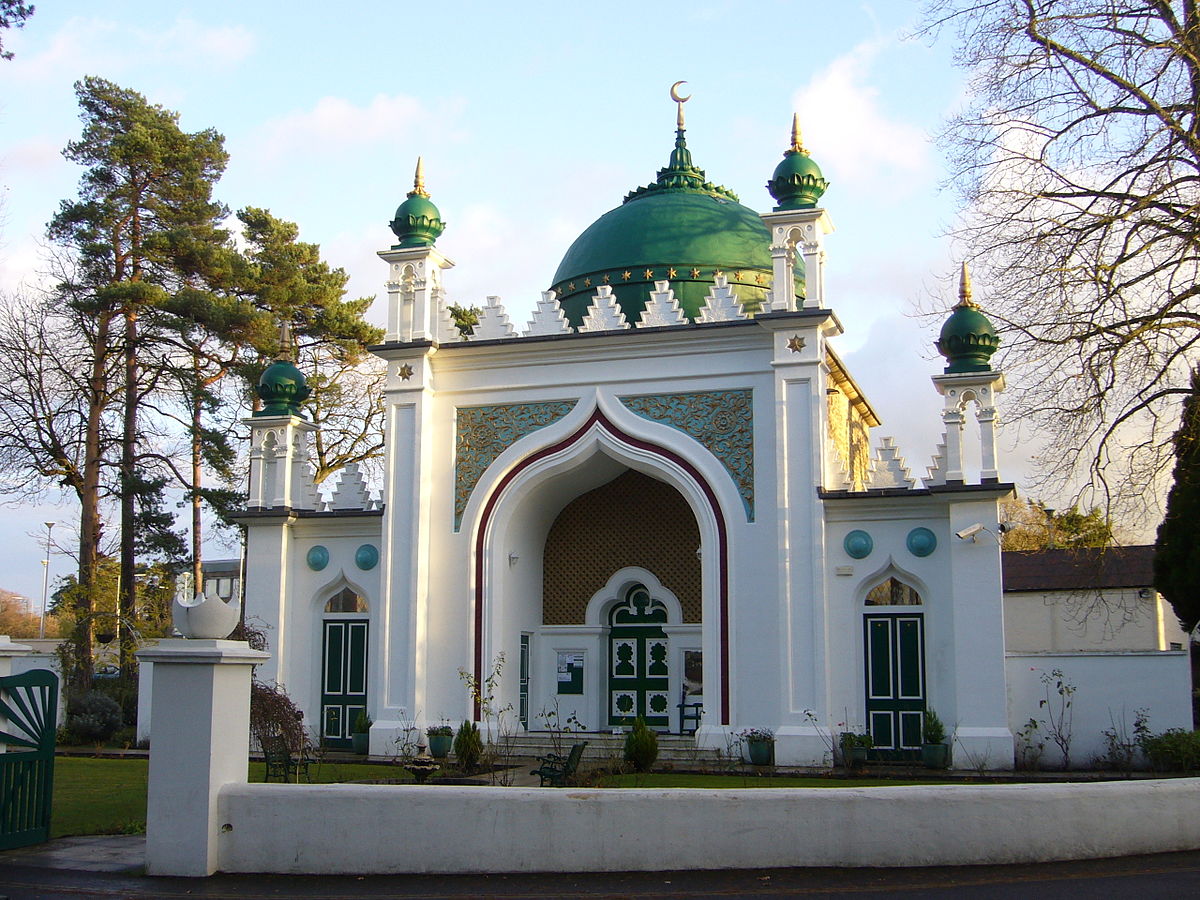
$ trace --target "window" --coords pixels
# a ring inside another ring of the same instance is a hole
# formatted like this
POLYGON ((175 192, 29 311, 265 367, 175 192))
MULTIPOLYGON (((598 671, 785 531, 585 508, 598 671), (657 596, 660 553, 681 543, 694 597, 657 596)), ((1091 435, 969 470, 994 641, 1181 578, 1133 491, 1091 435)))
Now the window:
POLYGON ((921 605, 923 601, 919 593, 912 587, 892 577, 877 585, 868 592, 865 602, 867 606, 898 606, 921 605))
POLYGON ((348 587, 329 599, 325 606, 325 613, 366 613, 368 609, 365 600, 352 589, 348 587))

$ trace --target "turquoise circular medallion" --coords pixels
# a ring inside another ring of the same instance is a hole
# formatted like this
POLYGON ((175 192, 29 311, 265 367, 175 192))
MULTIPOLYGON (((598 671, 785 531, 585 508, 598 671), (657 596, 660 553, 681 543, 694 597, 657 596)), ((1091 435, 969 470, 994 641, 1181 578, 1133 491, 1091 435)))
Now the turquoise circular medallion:
POLYGON ((908 550, 917 557, 926 557, 933 553, 937 545, 936 536, 929 528, 919 527, 910 531, 907 536, 906 543, 908 550))
POLYGON ((306 562, 309 568, 314 571, 321 571, 328 565, 329 559, 329 552, 327 548, 321 545, 315 545, 308 550, 306 556, 306 562))
POLYGON ((365 571, 373 569, 379 563, 379 551, 374 545, 368 544, 364 544, 357 548, 355 555, 355 562, 358 567, 365 571))
POLYGON ((849 556, 855 559, 864 559, 873 551, 873 540, 869 534, 864 531, 855 529, 847 534, 843 543, 844 549, 849 556))

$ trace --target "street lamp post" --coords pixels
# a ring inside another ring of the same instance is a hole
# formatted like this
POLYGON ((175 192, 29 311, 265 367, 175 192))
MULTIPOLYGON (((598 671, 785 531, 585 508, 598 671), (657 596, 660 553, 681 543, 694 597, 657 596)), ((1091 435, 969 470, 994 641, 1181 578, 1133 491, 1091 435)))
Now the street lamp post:
POLYGON ((45 635, 45 619, 47 606, 48 592, 48 578, 51 543, 51 535, 52 529, 56 523, 52 521, 44 523, 47 529, 46 546, 46 552, 45 557, 42 561, 44 569, 43 576, 43 584, 39 633, 39 637, 44 639, 45 635))

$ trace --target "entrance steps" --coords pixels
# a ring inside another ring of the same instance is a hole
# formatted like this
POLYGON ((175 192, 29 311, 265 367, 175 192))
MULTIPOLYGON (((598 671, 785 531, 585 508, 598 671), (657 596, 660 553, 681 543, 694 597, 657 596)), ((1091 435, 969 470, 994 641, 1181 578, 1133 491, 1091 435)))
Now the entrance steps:
MULTIPOLYGON (((623 755, 625 734, 582 732, 563 733, 556 738, 549 732, 518 732, 511 737, 510 750, 511 755, 522 757, 536 757, 555 752, 566 754, 575 742, 588 741, 584 759, 593 764, 609 759, 620 760, 623 755)), ((658 733, 658 761, 676 764, 714 764, 720 761, 720 755, 716 749, 696 747, 694 736, 658 733)))

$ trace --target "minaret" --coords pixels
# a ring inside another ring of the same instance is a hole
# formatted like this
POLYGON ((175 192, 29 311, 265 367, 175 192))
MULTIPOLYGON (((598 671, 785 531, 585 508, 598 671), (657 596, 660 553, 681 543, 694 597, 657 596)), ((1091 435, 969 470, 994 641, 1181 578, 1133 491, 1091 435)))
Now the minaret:
POLYGON ((772 311, 793 311, 798 307, 794 280, 797 253, 803 258, 805 285, 804 307, 815 308, 825 307, 824 270, 824 235, 833 232, 833 225, 827 213, 816 205, 830 185, 803 144, 798 115, 794 112, 790 144, 767 185, 768 190, 777 203, 772 212, 763 214, 762 218, 772 235, 771 251, 773 262, 772 311))
POLYGON ((434 243, 446 227, 425 186, 423 159, 418 157, 415 170, 413 188, 397 209, 390 226, 398 241, 389 249, 377 254, 391 267, 387 285, 389 299, 387 332, 385 338, 386 342, 407 342, 427 340, 455 340, 458 334, 447 333, 441 319, 439 302, 442 294, 441 271, 454 265, 434 248, 434 243))
POLYGON ((293 352, 289 325, 285 322, 280 325, 280 346, 276 360, 264 371, 255 388, 263 406, 244 421, 251 429, 250 469, 248 507, 252 509, 315 509, 317 504, 317 495, 309 468, 310 442, 316 427, 306 420, 301 406, 311 393, 304 375, 289 359, 293 352))
POLYGON ((974 302, 969 269, 964 260, 960 273, 958 302, 942 327, 936 347, 947 360, 944 374, 933 378, 934 385, 945 400, 943 419, 946 428, 945 477, 947 485, 964 483, 963 460, 963 432, 967 406, 974 403, 980 429, 981 483, 998 482, 995 433, 996 413, 994 395, 1005 389, 1004 373, 992 369, 989 361, 1001 342, 991 323, 974 302))

